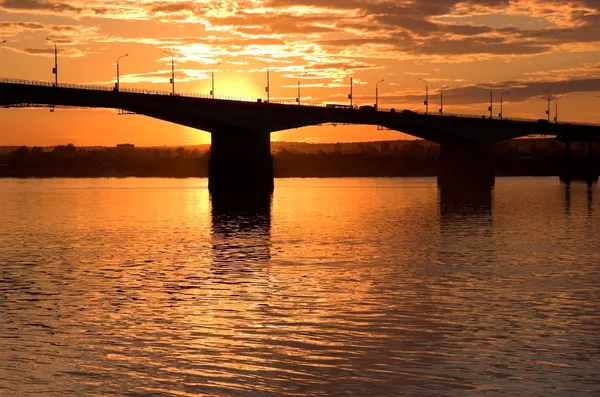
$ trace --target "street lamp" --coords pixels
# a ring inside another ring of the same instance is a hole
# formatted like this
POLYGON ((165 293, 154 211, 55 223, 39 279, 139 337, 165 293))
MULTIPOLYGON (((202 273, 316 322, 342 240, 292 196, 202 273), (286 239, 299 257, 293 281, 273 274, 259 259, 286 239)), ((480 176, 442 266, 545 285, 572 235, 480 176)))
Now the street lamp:
POLYGON ((117 68, 117 80, 115 88, 117 92, 119 91, 120 87, 120 72, 119 63, 120 59, 126 57, 130 55, 128 54, 127 54, 120 56, 117 60, 116 66, 117 68))
POLYGON ((175 86, 174 67, 174 56, 172 52, 167 51, 163 51, 163 53, 170 55, 172 59, 172 75, 170 81, 170 82, 172 86, 172 96, 175 96, 175 86))
POLYGON ((382 79, 376 85, 376 97, 375 110, 378 110, 379 108, 379 92, 378 85, 386 80, 382 79))
MULTIPOLYGON (((214 99, 215 95, 215 84, 214 71, 215 73, 214 66, 211 73, 211 80, 212 82, 210 94, 212 99, 214 99)), ((220 62, 215 66, 220 66, 222 62, 220 62)))
POLYGON ((552 95, 547 91, 542 89, 542 93, 543 91, 547 96, 547 111, 546 109, 547 119, 549 123, 550 121, 551 116, 550 114, 550 110, 552 95))
POLYGON ((55 65, 52 71, 55 76, 55 87, 58 87, 58 70, 57 59, 58 61, 57 52, 57 42, 49 38, 46 38, 47 41, 50 41, 54 43, 54 49, 55 61, 55 65))
POLYGON ((448 85, 444 85, 446 86, 442 86, 440 90, 440 105, 441 103, 440 110, 440 115, 443 115, 443 93, 444 89, 449 88, 451 87, 448 85))
POLYGON ((558 123, 558 105, 559 99, 563 97, 565 95, 560 95, 562 96, 555 97, 555 116, 554 120, 557 125, 558 123))
POLYGON ((305 75, 307 72, 305 71, 299 76, 297 86, 297 96, 296 101, 298 105, 301 105, 301 92, 300 87, 301 81, 301 77, 305 75))
POLYGON ((425 82, 426 86, 426 99, 424 103, 426 107, 426 113, 424 114, 428 115, 429 103, 428 85, 428 84, 427 80, 423 79, 424 78, 420 78, 418 79, 424 82, 425 82))
POLYGON ((267 94, 267 104, 270 100, 270 65, 266 63, 261 60, 259 60, 259 62, 267 66, 266 74, 266 78, 267 78, 265 90, 267 94))
POLYGON ((501 107, 500 111, 499 116, 502 121, 503 117, 503 96, 510 93, 510 91, 506 91, 501 94, 501 104, 500 102, 501 107))
MULTIPOLYGON (((353 108, 353 73, 350 73, 350 92, 348 96, 348 98, 350 101, 350 107, 353 108)), ((347 71, 345 68, 344 71, 347 71)))
POLYGON ((491 85, 483 85, 483 87, 488 88, 490 91, 490 104, 488 108, 488 109, 490 113, 490 119, 493 119, 493 86, 491 85))

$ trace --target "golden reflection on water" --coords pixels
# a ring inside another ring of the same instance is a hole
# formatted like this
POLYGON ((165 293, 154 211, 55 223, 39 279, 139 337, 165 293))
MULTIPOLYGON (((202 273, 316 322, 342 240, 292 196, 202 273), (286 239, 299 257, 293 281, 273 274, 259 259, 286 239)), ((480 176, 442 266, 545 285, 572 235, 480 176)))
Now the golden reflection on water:
POLYGON ((249 198, 210 197, 203 179, 0 180, 1 225, 0 253, 0 395, 182 396, 435 395, 587 395, 600 391, 600 359, 599 234, 596 186, 562 185, 553 179, 499 179, 494 190, 457 195, 438 192, 434 179, 279 179, 273 196, 249 198))

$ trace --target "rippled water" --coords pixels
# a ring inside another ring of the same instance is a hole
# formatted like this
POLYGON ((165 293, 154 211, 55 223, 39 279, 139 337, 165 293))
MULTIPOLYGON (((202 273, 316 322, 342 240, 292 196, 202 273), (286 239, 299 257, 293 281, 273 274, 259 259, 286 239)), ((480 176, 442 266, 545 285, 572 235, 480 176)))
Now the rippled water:
POLYGON ((468 395, 567 396, 600 394, 600 205, 597 186, 562 185, 555 179, 499 179, 493 193, 464 197, 440 197, 434 179, 277 179, 273 198, 239 204, 210 198, 203 179, 0 180, 0 396, 92 396, 464 396, 468 395))

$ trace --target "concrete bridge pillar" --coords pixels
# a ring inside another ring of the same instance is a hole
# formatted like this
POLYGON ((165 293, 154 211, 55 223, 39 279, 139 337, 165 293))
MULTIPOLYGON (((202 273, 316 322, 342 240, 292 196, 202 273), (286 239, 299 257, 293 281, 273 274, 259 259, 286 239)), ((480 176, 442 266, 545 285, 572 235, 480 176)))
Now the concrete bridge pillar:
POLYGON ((491 149, 491 144, 484 144, 468 142, 457 142, 455 143, 442 143, 440 146, 440 162, 438 168, 438 186, 445 190, 457 190, 488 189, 494 186, 495 182, 495 175, 492 162, 491 149))
POLYGON ((266 132, 256 132, 224 130, 212 132, 211 152, 209 162, 209 189, 212 193, 231 192, 250 194, 269 192, 274 191, 273 168, 273 160, 270 149, 270 134, 266 132))

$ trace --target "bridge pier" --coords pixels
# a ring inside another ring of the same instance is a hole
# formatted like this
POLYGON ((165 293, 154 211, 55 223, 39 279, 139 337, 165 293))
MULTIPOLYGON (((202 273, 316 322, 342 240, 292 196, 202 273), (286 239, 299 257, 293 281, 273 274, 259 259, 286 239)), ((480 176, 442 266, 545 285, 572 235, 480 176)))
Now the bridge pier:
POLYGON ((484 144, 468 142, 452 143, 445 142, 440 145, 440 161, 438 167, 438 186, 442 189, 449 191, 489 189, 495 185, 495 175, 492 162, 491 153, 491 144, 484 144))
POLYGON ((594 154, 592 141, 587 141, 587 152, 584 158, 578 157, 572 152, 571 147, 572 141, 564 138, 565 148, 565 157, 564 157, 562 170, 560 176, 560 181, 569 183, 579 181, 591 183, 598 182, 598 168, 595 154, 594 154))
POLYGON ((213 131, 211 135, 211 144, 209 164, 209 189, 211 193, 223 193, 232 192, 244 194, 252 194, 269 193, 274 190, 273 159, 270 150, 270 134, 266 132, 258 132, 224 130, 222 131, 213 131))

